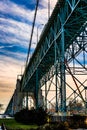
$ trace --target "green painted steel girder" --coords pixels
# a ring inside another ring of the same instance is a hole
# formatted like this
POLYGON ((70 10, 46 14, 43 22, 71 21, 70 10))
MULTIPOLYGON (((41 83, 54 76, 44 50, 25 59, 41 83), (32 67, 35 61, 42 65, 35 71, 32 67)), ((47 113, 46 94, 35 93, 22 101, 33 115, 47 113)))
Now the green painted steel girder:
POLYGON ((56 41, 58 45, 58 48, 60 48, 60 42, 62 30, 61 29, 61 18, 62 20, 64 15, 65 19, 63 23, 65 36, 65 50, 70 46, 76 37, 79 33, 80 30, 84 25, 87 19, 87 2, 84 0, 72 0, 72 2, 68 0, 64 1, 61 1, 65 3, 61 6, 58 1, 57 3, 52 14, 52 15, 48 21, 48 22, 45 26, 42 32, 40 39, 33 55, 31 58, 29 63, 26 69, 25 76, 23 77, 25 77, 22 83, 22 90, 26 90, 26 89, 30 91, 33 89, 34 89, 35 85, 34 82, 32 85, 32 82, 36 79, 35 76, 35 72, 38 67, 41 73, 39 75, 39 80, 48 72, 54 63, 55 62, 54 58, 55 53, 54 48, 54 41, 56 41), (63 11, 61 13, 61 11, 63 7, 63 11), (72 5, 72 9, 71 7, 72 5), (78 22, 79 21, 81 22, 78 22))
MULTIPOLYGON (((62 88, 60 92, 61 96, 61 109, 62 111, 66 111, 66 87, 64 84, 65 77, 64 61, 64 57, 67 57, 68 62, 70 62, 73 58, 73 57, 70 51, 71 51, 71 45, 72 47, 75 42, 76 46, 78 46, 78 50, 72 54, 74 54, 74 56, 79 54, 82 49, 81 45, 78 41, 77 38, 78 36, 81 37, 81 32, 85 30, 85 28, 87 25, 87 1, 85 0, 59 0, 55 6, 55 7, 51 16, 49 19, 47 24, 45 25, 36 48, 27 66, 21 81, 21 91, 27 91, 35 93, 37 102, 37 107, 38 105, 38 89, 42 87, 50 78, 56 74, 57 76, 58 72, 60 77, 61 83, 61 88, 62 88), (57 68, 55 72, 55 65, 58 65, 56 66, 57 68), (57 50, 55 50, 55 43, 56 45, 57 50), (62 84, 62 78, 64 82, 62 84), (38 71, 38 77, 37 74, 37 69, 38 71), (62 66, 60 70, 60 68, 61 64, 62 66)), ((87 43, 83 45, 86 47, 87 43)), ((57 98, 57 94, 56 92, 56 96, 57 98)))

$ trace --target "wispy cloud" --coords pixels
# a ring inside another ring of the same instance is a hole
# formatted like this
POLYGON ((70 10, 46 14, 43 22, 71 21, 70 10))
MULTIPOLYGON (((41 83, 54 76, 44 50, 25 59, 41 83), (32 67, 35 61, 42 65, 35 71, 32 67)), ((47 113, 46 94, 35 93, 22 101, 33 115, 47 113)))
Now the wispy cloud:
POLYGON ((23 46, 27 47, 28 45, 30 31, 30 27, 31 28, 28 24, 16 21, 15 21, 11 19, 0 18, 0 22, 1 20, 0 25, 0 32, 3 32, 1 33, 0 33, 1 41, 2 43, 17 44, 17 43, 23 46))
POLYGON ((14 3, 9 0, 3 0, 5 1, 0 1, 0 7, 3 7, 1 8, 0 8, 0 12, 4 14, 5 16, 7 13, 8 17, 13 17, 11 18, 16 19, 23 22, 28 22, 26 21, 31 22, 32 22, 33 18, 32 15, 33 17, 34 9, 32 12, 31 10, 26 8, 22 6, 22 7, 14 3))
POLYGON ((11 97, 11 96, 13 93, 16 86, 16 81, 18 73, 19 74, 21 74, 21 70, 24 65, 24 62, 22 61, 19 62, 18 60, 8 57, 4 56, 0 56, 0 103, 4 103, 4 107, 6 108, 6 106, 8 103, 11 97))
POLYGON ((22 69, 21 71, 21 69, 24 67, 25 63, 22 61, 19 62, 18 60, 4 56, 0 56, 0 88, 4 86, 5 88, 5 89, 10 87, 14 88, 16 84, 17 75, 21 74, 22 69))
MULTIPOLYGON (((23 72, 24 67, 26 59, 27 52, 29 44, 29 42, 32 26, 34 16, 35 8, 36 1, 34 0, 30 1, 32 0, 27 1, 27 0, 4 0, 0 0, 0 41, 0 103, 4 103, 6 108, 6 106, 12 95, 16 85, 17 74, 18 75, 23 72), (3 95, 5 94, 6 96, 3 95)), ((46 24, 46 23, 48 19, 48 5, 47 0, 41 0, 39 6, 35 25, 32 43, 31 50, 33 53, 35 46, 36 48, 37 40, 37 26, 40 24, 46 24)), ((50 10, 52 13, 52 10, 57 0, 50 0, 50 10)), ((42 30, 44 26, 40 27, 42 28, 38 28, 38 32, 40 36, 42 30)))

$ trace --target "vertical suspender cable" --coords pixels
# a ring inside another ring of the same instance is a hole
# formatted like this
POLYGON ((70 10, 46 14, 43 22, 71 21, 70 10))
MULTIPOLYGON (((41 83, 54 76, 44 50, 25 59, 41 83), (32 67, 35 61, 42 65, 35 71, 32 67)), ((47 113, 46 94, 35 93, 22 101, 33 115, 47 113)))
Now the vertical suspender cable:
POLYGON ((33 34, 35 23, 37 12, 38 7, 39 3, 39 0, 37 0, 36 5, 34 17, 32 28, 31 35, 29 43, 28 52, 27 54, 26 65, 27 66, 29 58, 29 57, 31 46, 33 34))

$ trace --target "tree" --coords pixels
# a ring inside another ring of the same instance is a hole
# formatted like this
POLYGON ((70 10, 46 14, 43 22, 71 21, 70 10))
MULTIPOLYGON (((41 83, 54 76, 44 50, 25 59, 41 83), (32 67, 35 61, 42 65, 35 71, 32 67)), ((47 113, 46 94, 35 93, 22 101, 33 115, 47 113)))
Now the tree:
POLYGON ((71 111, 74 115, 74 112, 78 112, 82 110, 83 109, 83 105, 81 101, 75 100, 73 103, 72 100, 70 100, 69 103, 68 108, 69 106, 70 113, 71 111))

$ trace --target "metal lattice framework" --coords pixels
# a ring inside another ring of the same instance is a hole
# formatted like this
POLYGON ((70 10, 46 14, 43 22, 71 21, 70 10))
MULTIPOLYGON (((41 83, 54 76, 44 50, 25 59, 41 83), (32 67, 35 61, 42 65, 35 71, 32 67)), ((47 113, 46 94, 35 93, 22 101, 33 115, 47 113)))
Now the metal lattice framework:
MULTIPOLYGON (((87 1, 85 0, 59 0, 55 6, 55 7, 52 14, 44 28, 41 34, 40 39, 34 52, 26 68, 23 76, 21 82, 22 83, 21 87, 21 91, 26 92, 33 92, 36 100, 36 107, 38 107, 39 106, 38 93, 42 86, 45 86, 45 107, 47 107, 47 96, 51 89, 52 85, 52 83, 55 87, 55 95, 56 111, 60 110, 62 112, 66 112, 66 103, 69 98, 73 95, 75 95, 74 99, 77 97, 81 98, 86 104, 87 97, 84 97, 83 94, 84 90, 86 93, 87 72, 87 1), (84 78, 82 82, 78 75, 84 75, 85 78, 84 78), (68 83, 69 79, 74 83, 68 83), (70 91, 68 93, 68 89, 69 87, 70 91), (49 82, 49 86, 48 84, 47 82, 49 82)), ((51 103, 51 100, 48 102, 51 103)))

